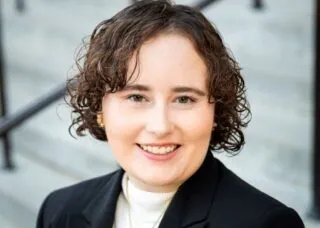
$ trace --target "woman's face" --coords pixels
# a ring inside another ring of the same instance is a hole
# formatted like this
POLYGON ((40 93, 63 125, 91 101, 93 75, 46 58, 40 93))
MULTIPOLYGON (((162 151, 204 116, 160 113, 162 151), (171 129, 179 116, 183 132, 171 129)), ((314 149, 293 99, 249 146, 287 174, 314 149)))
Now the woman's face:
MULTIPOLYGON (((180 35, 168 34, 158 36, 145 43, 142 47, 139 54, 139 63, 140 71, 136 70, 133 78, 124 89, 115 93, 105 95, 102 104, 105 129, 111 149, 120 165, 126 172, 136 186, 148 191, 164 192, 176 190, 182 183, 195 173, 202 163, 207 152, 214 121, 214 104, 208 104, 208 93, 206 84, 207 74, 207 67, 194 48, 190 40, 180 35)), ((129 63, 128 76, 133 71, 135 62, 134 56, 129 63)))

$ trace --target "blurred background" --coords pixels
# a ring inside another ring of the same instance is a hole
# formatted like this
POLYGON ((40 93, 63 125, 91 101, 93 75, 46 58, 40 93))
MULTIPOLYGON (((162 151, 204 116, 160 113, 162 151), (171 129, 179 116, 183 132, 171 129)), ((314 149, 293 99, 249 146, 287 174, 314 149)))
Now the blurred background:
MULTIPOLYGON (((227 166, 248 182, 298 211, 308 228, 320 228, 320 223, 308 215, 313 204, 312 167, 313 154, 314 84, 314 42, 315 0, 266 0, 262 9, 254 9, 252 0, 221 0, 213 3, 204 9, 204 13, 216 26, 221 33, 226 43, 242 67, 248 90, 248 97, 252 107, 253 119, 246 132, 247 144, 238 156, 232 157, 222 154, 217 155, 227 166)), ((38 102, 53 92, 61 90, 65 81, 74 71, 74 56, 84 37, 88 36, 99 22, 109 17, 129 4, 130 0, 23 0, 1 0, 1 23, 5 78, 1 80, 2 91, 6 96, 6 115, 14 115, 29 106, 38 102), (26 4, 22 13, 17 8, 17 2, 26 4)), ((68 132, 70 121, 70 109, 65 103, 63 99, 59 99, 9 133, 11 145, 12 159, 15 168, 11 170, 0 169, 0 228, 34 228, 38 209, 46 195, 55 189, 113 171, 117 168, 115 161, 106 143, 99 142, 90 137, 72 138, 68 132)), ((199 0, 177 0, 176 3, 194 5, 199 0)), ((0 153, 4 152, 5 141, 1 140, 0 153)))

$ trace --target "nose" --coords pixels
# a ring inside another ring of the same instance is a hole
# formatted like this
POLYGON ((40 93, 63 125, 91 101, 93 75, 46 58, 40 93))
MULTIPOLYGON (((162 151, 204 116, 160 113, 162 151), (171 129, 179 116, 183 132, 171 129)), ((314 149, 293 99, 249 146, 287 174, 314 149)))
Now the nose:
POLYGON ((158 104, 160 105, 155 105, 149 110, 150 112, 147 118, 148 118, 146 126, 146 129, 148 132, 158 136, 164 136, 171 133, 173 129, 173 124, 169 117, 169 111, 167 106, 158 104))

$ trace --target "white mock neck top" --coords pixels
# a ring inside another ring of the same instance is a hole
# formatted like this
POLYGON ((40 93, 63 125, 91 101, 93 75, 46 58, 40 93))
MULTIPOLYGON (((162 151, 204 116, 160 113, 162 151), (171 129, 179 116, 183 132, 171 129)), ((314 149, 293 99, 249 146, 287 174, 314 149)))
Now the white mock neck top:
POLYGON ((140 189, 135 186, 130 180, 125 173, 122 180, 122 191, 119 196, 115 213, 114 228, 159 228, 158 227, 165 212, 175 193, 175 192, 162 193, 148 192, 140 189), (130 214, 131 216, 132 227, 130 225, 130 214))

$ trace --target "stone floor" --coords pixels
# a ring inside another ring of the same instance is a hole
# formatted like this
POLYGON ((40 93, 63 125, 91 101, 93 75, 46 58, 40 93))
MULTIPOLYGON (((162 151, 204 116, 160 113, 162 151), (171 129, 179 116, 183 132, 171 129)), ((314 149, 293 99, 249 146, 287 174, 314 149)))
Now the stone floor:
MULTIPOLYGON (((246 133, 248 143, 237 157, 229 157, 222 154, 217 156, 245 180, 297 210, 308 227, 313 228, 319 227, 320 223, 309 218, 308 213, 311 203, 312 118, 313 60, 313 1, 309 0, 268 0, 264 10, 259 12, 252 9, 249 0, 221 0, 208 8, 204 12, 220 31, 225 41, 242 67, 248 89, 248 96, 252 107, 253 119, 246 133)), ((4 38, 9 105, 9 111, 12 115, 60 85, 72 74, 72 66, 75 52, 81 43, 81 39, 90 33, 95 25, 127 5, 129 1, 81 0, 28 0, 26 10, 22 15, 15 11, 13 1, 3 1, 1 9, 3 13, 4 38)), ((12 134, 14 158, 17 168, 14 172, 0 171, 0 228, 33 227, 39 206, 46 195, 54 189, 115 170, 116 164, 107 145, 89 137, 75 139, 68 135, 69 109, 61 99, 15 130, 12 134)), ((195 0, 181 0, 175 2, 185 4, 194 4, 195 0)))

